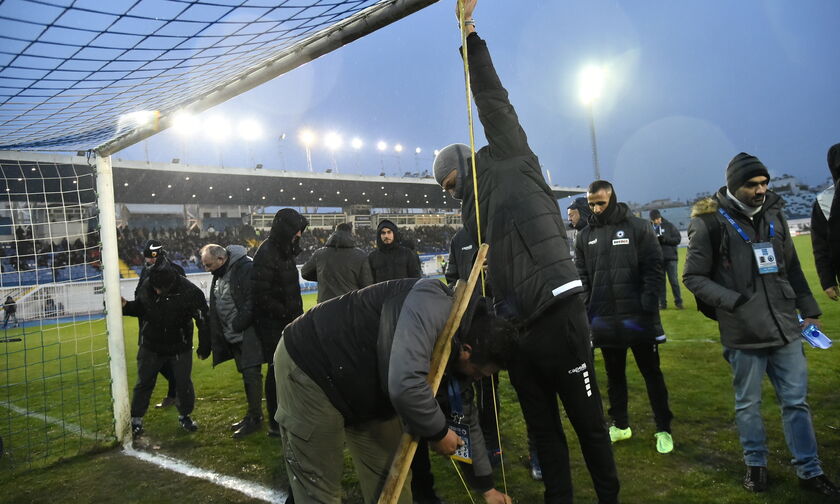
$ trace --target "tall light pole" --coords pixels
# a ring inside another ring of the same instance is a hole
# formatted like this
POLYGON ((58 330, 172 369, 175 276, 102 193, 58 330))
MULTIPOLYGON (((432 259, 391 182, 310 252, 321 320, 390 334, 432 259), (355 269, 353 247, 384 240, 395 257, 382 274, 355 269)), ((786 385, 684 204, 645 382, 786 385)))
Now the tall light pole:
POLYGON ((325 146, 329 149, 331 156, 332 169, 334 173, 338 172, 337 162, 336 161, 335 154, 336 150, 340 148, 343 143, 343 139, 339 134, 334 132, 330 132, 325 136, 324 140, 325 146))
POLYGON ((600 168, 598 156, 596 134, 594 116, 594 104, 601 95, 603 90, 606 74, 605 69, 599 66, 591 65, 584 68, 579 75, 579 94, 581 102, 587 108, 589 119, 594 174, 596 180, 601 180, 600 168))
POLYGON ((249 167, 253 167, 256 165, 253 153, 253 143, 261 138, 262 138, 263 132, 261 125, 255 120, 251 119, 247 119, 240 122, 238 126, 238 132, 241 139, 245 142, 249 159, 249 167))
POLYGON ((315 141, 315 133, 308 129, 305 129, 300 132, 299 137, 305 148, 308 171, 313 172, 312 162, 311 157, 311 146, 315 141))

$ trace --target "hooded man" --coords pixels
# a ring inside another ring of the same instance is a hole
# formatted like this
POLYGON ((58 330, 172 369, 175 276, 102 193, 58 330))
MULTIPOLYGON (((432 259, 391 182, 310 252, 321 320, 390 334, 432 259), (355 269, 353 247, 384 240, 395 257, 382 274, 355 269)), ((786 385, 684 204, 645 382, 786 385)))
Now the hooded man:
POLYGON ((592 214, 585 197, 577 197, 567 209, 567 214, 570 228, 579 231, 588 226, 589 218, 592 214))
POLYGON ((132 434, 136 437, 143 433, 143 418, 148 408, 150 398, 160 369, 166 364, 170 365, 175 377, 177 404, 180 425, 189 432, 195 432, 199 426, 190 418, 195 402, 195 393, 191 379, 194 320, 198 330, 199 346, 204 346, 207 338, 206 330, 207 306, 203 292, 191 282, 170 268, 157 268, 150 273, 148 278, 149 292, 141 291, 134 301, 122 300, 123 314, 140 318, 143 322, 139 335, 140 341, 137 356, 137 382, 134 388, 131 402, 132 434))
POLYGON ((681 241, 681 235, 679 231, 671 222, 662 217, 660 211, 656 209, 652 209, 649 213, 649 218, 655 234, 657 238, 662 251, 664 273, 660 287, 659 294, 659 307, 663 310, 667 308, 666 293, 666 275, 670 284, 676 309, 683 309, 683 303, 679 284, 678 271, 678 258, 677 247, 681 241))
POLYGON ((670 453, 673 449, 673 440, 670 433, 672 416, 668 403, 668 392, 660 366, 659 345, 665 342, 665 335, 660 321, 658 309, 658 294, 662 278, 662 253, 652 228, 645 220, 633 216, 626 204, 618 202, 612 183, 599 179, 589 186, 587 198, 593 213, 589 221, 589 226, 580 231, 576 239, 576 265, 586 291, 586 302, 590 322, 593 345, 601 349, 608 381, 609 413, 614 423, 609 430, 611 441, 616 442, 629 439, 632 433, 629 423, 626 371, 626 357, 628 349, 632 350, 637 367, 644 378, 656 425, 655 441, 658 453, 670 453))
MULTIPOLYGON (((451 415, 445 414, 427 382, 434 345, 447 320, 453 301, 452 291, 437 279, 404 279, 380 283, 319 304, 287 326, 274 358, 280 401, 277 418, 280 425, 287 473, 297 503, 341 503, 344 442, 352 456, 365 502, 374 502, 390 467, 403 430, 402 421, 409 432, 427 441, 436 452, 451 456, 463 442, 455 430, 468 431, 473 465, 462 467, 470 485, 492 504, 510 503, 510 498, 494 488, 492 472, 471 400, 461 401, 473 380, 492 374, 506 365, 517 337, 512 326, 490 314, 479 302, 463 316, 459 331, 452 343, 452 353, 440 391, 450 398, 451 415)), ((405 488, 398 502, 411 503, 412 494, 405 488)))
POLYGON ((318 282, 318 299, 319 303, 372 284, 373 280, 369 263, 365 252, 355 246, 355 240, 352 233, 352 225, 348 223, 342 223, 337 226, 335 232, 328 238, 324 247, 315 251, 301 269, 301 276, 306 280, 318 282))
MULTIPOLYGON (((143 251, 144 261, 144 266, 140 273, 137 285, 135 289, 135 298, 137 298, 139 293, 144 289, 148 292, 150 288, 147 281, 151 272, 156 269, 169 268, 181 276, 185 276, 185 272, 181 266, 169 260, 162 241, 151 239, 145 243, 143 251)), ((154 408, 166 408, 175 404, 176 398, 176 387, 173 372, 169 363, 165 363, 159 373, 168 381, 168 387, 167 394, 161 402, 156 404, 154 408)), ((143 322, 142 318, 138 318, 138 324, 141 329, 143 322)))
POLYGON ((840 144, 835 144, 829 149, 827 158, 833 184, 818 195, 812 209, 811 222, 811 237, 816 267, 822 289, 830 299, 837 301, 840 297, 840 289, 838 289, 838 279, 840 275, 840 196, 837 187, 840 176, 840 144))
POLYGON ((290 322, 303 313, 299 274, 294 258, 301 252, 300 241, 302 233, 308 224, 307 220, 296 211, 290 208, 285 208, 278 211, 274 217, 268 238, 262 242, 254 256, 253 271, 254 320, 262 348, 262 361, 269 364, 265 381, 265 393, 269 422, 269 435, 274 436, 280 435, 274 418, 277 407, 275 376, 273 370, 273 355, 285 327, 290 322))
POLYGON ((557 401, 559 395, 575 430, 600 503, 618 502, 619 483, 594 372, 586 311, 580 296, 583 287, 571 258, 564 225, 555 196, 544 180, 538 159, 529 146, 523 129, 494 68, 486 43, 477 35, 472 17, 476 1, 466 1, 464 5, 467 32, 465 52, 468 56, 471 88, 488 145, 475 152, 476 184, 474 188, 470 146, 455 144, 443 148, 435 158, 433 169, 437 182, 454 197, 461 200, 462 221, 473 243, 486 242, 490 245, 487 280, 492 287, 497 314, 521 321, 526 330, 510 370, 510 378, 518 394, 526 422, 534 435, 544 483, 546 502, 573 502, 569 453, 557 401), (477 198, 480 212, 475 208, 477 198))
POLYGON ((391 221, 387 219, 380 221, 377 230, 377 249, 368 254, 368 259, 374 283, 397 279, 410 278, 421 278, 421 272, 418 256, 409 248, 401 244, 401 239, 398 227, 391 221))
POLYGON ((801 329, 809 324, 819 325, 820 309, 812 295, 800 265, 783 211, 784 203, 781 197, 768 189, 770 178, 769 171, 759 159, 746 153, 740 153, 731 160, 726 171, 726 184, 713 196, 695 204, 688 232, 689 242, 683 276, 684 284, 707 309, 704 313, 717 320, 725 358, 732 369, 735 394, 735 417, 747 469, 742 485, 751 492, 765 492, 768 482, 768 450, 761 412, 763 375, 767 374, 780 404, 785 436, 801 487, 828 496, 839 497, 840 491, 824 474, 817 452, 817 444, 809 405, 806 401, 808 376, 807 363, 802 346, 801 329), (798 322, 797 311, 804 321, 798 322))
POLYGON ((244 437, 260 429, 262 421, 261 403, 262 399, 262 385, 261 366, 263 362, 262 347, 253 324, 252 261, 246 254, 245 246, 231 245, 226 248, 216 244, 207 244, 199 251, 203 267, 213 275, 210 291, 209 324, 211 337, 209 343, 198 348, 197 354, 200 359, 206 359, 213 352, 213 367, 232 358, 235 362, 237 369, 242 375, 248 407, 246 415, 239 421, 231 425, 235 440, 244 437))

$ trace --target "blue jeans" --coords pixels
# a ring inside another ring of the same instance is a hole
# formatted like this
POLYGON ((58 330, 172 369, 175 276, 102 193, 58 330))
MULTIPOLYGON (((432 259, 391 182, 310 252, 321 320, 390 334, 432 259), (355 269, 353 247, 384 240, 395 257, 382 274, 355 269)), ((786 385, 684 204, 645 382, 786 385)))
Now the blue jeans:
POLYGON ((799 477, 807 479, 823 474, 817 454, 817 445, 809 407, 806 401, 808 376, 807 363, 800 338, 792 342, 781 347, 751 350, 724 348, 724 357, 731 365, 733 372, 733 384, 735 391, 736 419, 741 444, 744 451, 744 460, 747 466, 767 466, 767 453, 766 436, 760 410, 763 377, 766 372, 774 388, 781 407, 784 433, 789 450, 793 457, 792 462, 799 477))

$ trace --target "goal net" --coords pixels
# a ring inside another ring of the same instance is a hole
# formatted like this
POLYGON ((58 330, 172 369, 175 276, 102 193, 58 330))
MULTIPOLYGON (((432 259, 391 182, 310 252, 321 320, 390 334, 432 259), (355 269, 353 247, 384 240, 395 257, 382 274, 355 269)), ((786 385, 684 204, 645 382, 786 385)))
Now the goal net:
POLYGON ((112 411, 107 333, 104 321, 101 255, 93 168, 78 165, 0 160, 0 299, 3 304, 3 323, 0 333, 0 429, 5 453, 0 466, 32 467, 85 451, 114 440, 114 416, 112 411))

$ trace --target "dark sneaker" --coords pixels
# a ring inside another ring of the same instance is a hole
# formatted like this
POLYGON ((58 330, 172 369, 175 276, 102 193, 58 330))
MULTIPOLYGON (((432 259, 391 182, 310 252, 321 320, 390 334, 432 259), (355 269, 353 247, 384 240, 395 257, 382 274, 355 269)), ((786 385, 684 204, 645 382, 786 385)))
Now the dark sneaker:
MULTIPOLYGON (((247 415, 246 416, 241 419, 241 420, 230 425, 230 430, 235 432, 245 425, 247 423, 251 421, 251 417, 247 415)), ((258 421, 262 421, 261 417, 258 421)))
POLYGON ((835 485, 823 474, 809 479, 799 479, 799 483, 800 487, 806 490, 821 494, 828 497, 833 497, 837 498, 840 497, 840 489, 835 485))
POLYGON ((543 478, 541 466, 536 451, 530 451, 530 474, 533 480, 537 481, 541 481, 543 478))
POLYGON ((179 422, 183 429, 189 432, 194 432, 198 430, 198 424, 192 420, 189 416, 183 416, 179 418, 179 422))
POLYGON ((248 418, 248 421, 243 424, 238 430, 233 433, 232 437, 235 439, 240 439, 245 437, 256 432, 261 429, 261 421, 248 418))
POLYGON ((677 304, 675 306, 677 310, 682 310, 684 309, 684 305, 681 303, 677 304))
POLYGON ((176 403, 176 398, 174 397, 170 397, 166 396, 161 402, 156 404, 154 407, 159 409, 163 408, 167 408, 175 405, 176 403))
POLYGON ((142 423, 132 423, 131 425, 132 437, 134 440, 142 435, 144 431, 142 423))
POLYGON ((279 437, 281 436, 279 423, 273 420, 270 420, 269 425, 268 432, 268 436, 271 437, 279 437))
POLYGON ((768 472, 766 467, 760 466, 748 466, 746 474, 743 481, 744 488, 752 492, 762 492, 766 490, 768 486, 768 472))

